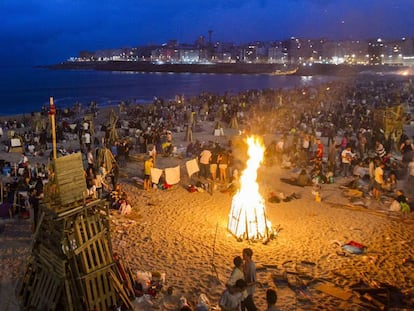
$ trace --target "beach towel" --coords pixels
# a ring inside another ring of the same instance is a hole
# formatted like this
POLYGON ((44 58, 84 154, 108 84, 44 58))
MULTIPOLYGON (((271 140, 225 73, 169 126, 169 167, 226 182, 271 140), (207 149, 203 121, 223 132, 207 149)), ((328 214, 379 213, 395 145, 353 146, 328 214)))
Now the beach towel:
POLYGON ((350 253, 355 254, 361 254, 365 251, 366 247, 366 246, 354 241, 351 241, 347 243, 343 245, 342 244, 342 248, 350 253))
POLYGON ((151 179, 152 183, 158 184, 159 182, 159 180, 163 172, 161 169, 155 168, 151 168, 151 179))
POLYGON ((194 173, 200 172, 199 171, 199 167, 196 159, 193 159, 186 162, 186 166, 187 172, 190 178, 194 173))
POLYGON ((167 184, 172 185, 177 184, 180 180, 180 166, 175 166, 177 167, 170 168, 166 168, 165 171, 165 176, 167 184))

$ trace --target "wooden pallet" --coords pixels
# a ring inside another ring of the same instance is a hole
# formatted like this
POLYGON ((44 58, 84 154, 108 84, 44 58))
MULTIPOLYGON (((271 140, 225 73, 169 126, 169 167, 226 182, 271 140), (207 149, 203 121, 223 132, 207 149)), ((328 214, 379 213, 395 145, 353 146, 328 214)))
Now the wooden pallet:
POLYGON ((55 159, 54 164, 55 174, 55 178, 58 191, 58 196, 59 198, 58 203, 64 206, 67 204, 75 202, 83 199, 84 193, 86 189, 86 181, 83 168, 82 154, 78 152, 55 159))
POLYGON ((99 215, 95 215, 77 218, 74 222, 73 227, 73 234, 77 247, 74 251, 74 254, 79 258, 81 269, 79 270, 86 274, 111 264, 113 260, 110 250, 108 241, 106 238, 108 233, 108 229, 103 224, 99 215))
POLYGON ((42 207, 42 218, 36 231, 32 251, 25 275, 17 290, 20 304, 22 309, 28 309, 33 306, 38 310, 67 310, 72 311, 97 309, 101 311, 113 310, 120 298, 120 289, 115 287, 116 283, 109 277, 110 273, 116 275, 117 268, 114 262, 111 245, 109 225, 109 210, 105 201, 97 200, 81 206, 73 206, 69 209, 53 209, 42 207), (60 210, 59 215, 54 211, 60 210))
POLYGON ((28 271, 28 275, 24 276, 28 282, 22 284, 21 290, 19 293, 19 297, 22 305, 29 309, 34 307, 37 310, 58 310, 62 296, 64 280, 58 278, 46 269, 36 264, 34 264, 28 271))
POLYGON ((88 305, 89 310, 111 310, 118 303, 117 298, 118 296, 107 274, 111 270, 109 267, 107 268, 88 275, 86 275, 82 281, 84 285, 86 293, 86 298, 88 305))

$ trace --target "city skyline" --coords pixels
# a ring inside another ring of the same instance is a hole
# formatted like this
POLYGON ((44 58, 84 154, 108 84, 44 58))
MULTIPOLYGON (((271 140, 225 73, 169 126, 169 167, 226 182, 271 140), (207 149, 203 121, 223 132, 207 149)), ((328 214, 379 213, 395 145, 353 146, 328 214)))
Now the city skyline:
POLYGON ((208 37, 211 29, 213 41, 232 42, 239 44, 255 41, 283 40, 290 37, 325 38, 336 40, 414 37, 414 21, 411 17, 411 13, 414 9, 414 1, 406 0, 381 1, 375 0, 292 0, 288 1, 266 0, 228 0, 192 1, 188 0, 168 1, 139 1, 125 0, 113 1, 49 0, 45 1, 25 0, 18 1, 6 0, 1 2, 2 22, 0 26, 0 38, 4 43, 0 55, 3 65, 17 63, 36 65, 58 63, 83 50, 95 50, 160 44, 174 39, 184 43, 193 43, 200 36, 208 37))

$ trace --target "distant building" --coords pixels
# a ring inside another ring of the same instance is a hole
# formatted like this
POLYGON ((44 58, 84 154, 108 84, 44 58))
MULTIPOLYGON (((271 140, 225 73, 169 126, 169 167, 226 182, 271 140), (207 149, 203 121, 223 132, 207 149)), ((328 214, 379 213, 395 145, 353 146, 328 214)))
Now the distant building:
POLYGON ((284 47, 283 42, 279 41, 271 43, 269 48, 268 49, 268 62, 271 63, 278 63, 282 64, 287 63, 288 57, 287 49, 284 47))
POLYGON ((383 64, 384 53, 383 48, 384 50, 384 45, 383 41, 380 38, 375 41, 370 41, 368 44, 368 61, 370 65, 379 65, 383 64))
POLYGON ((414 38, 405 38, 390 40, 344 40, 310 39, 293 37, 282 41, 256 41, 241 45, 237 45, 231 42, 212 42, 212 31, 209 31, 208 41, 202 34, 191 44, 180 43, 176 40, 170 40, 165 44, 116 49, 99 50, 94 52, 88 51, 80 51, 78 57, 72 57, 70 61, 142 61, 178 63, 201 63, 218 62, 233 63, 237 62, 254 63, 301 64, 305 65, 315 63, 337 64, 406 65, 414 65, 414 38))
POLYGON ((319 61, 323 63, 338 64, 344 63, 351 64, 368 64, 368 41, 360 40, 345 40, 343 41, 327 41, 322 44, 322 52, 319 61))

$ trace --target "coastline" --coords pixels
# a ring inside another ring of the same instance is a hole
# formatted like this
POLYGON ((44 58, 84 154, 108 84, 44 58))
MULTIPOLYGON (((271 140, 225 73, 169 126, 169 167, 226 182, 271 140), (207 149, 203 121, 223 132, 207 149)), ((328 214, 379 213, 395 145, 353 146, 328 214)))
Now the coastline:
POLYGON ((238 74, 272 74, 277 72, 280 76, 284 74, 289 75, 305 76, 322 75, 347 76, 354 76, 363 73, 369 74, 382 73, 391 73, 396 71, 409 69, 405 66, 379 65, 351 65, 341 64, 337 65, 331 64, 319 64, 315 63, 310 66, 301 66, 290 65, 287 67, 282 64, 223 63, 205 64, 158 64, 150 62, 118 61, 68 61, 57 64, 45 66, 38 66, 41 67, 56 70, 86 70, 109 71, 155 72, 190 73, 238 74), (292 71, 295 68, 299 69, 292 71))

